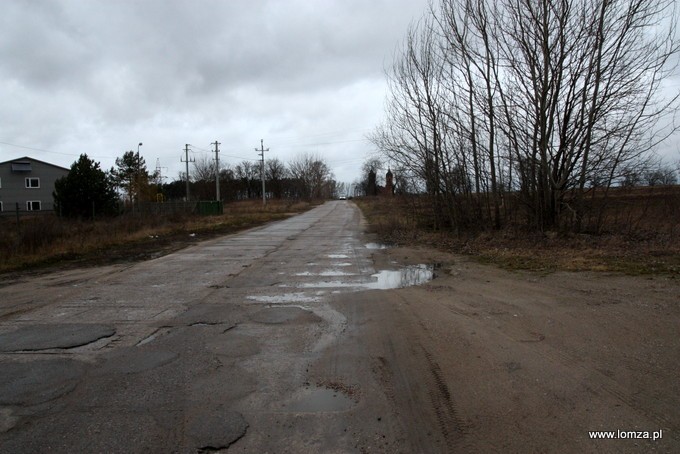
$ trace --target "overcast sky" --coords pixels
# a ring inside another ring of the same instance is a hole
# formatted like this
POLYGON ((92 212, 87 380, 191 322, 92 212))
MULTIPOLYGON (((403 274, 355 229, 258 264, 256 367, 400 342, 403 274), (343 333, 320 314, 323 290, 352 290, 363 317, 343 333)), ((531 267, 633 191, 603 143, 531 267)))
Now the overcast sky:
MULTIPOLYGON (((138 142, 150 171, 160 162, 163 175, 175 180, 184 166, 180 161, 185 143, 192 144, 192 159, 210 157, 211 142, 221 141, 221 161, 234 165, 245 159, 257 160, 260 138, 271 151, 265 155, 288 162, 300 153, 315 153, 326 159, 338 181, 350 182, 358 178, 362 162, 375 150, 365 137, 382 119, 385 94, 384 68, 390 64, 395 48, 403 40, 409 23, 420 18, 428 6, 426 0, 2 0, 0 30, 0 162, 27 155, 68 168, 84 152, 108 169, 127 149, 136 151, 138 142)), ((662 153, 669 163, 680 160, 680 146, 675 138, 662 146, 662 153)), ((677 94, 677 78, 669 88, 677 94)))
POLYGON ((105 170, 114 165, 115 158, 143 143, 140 151, 151 171, 160 159, 163 175, 175 180, 184 166, 180 161, 185 143, 193 145, 193 157, 206 157, 213 141, 221 142, 220 160, 234 165, 246 158, 256 160, 261 138, 271 151, 265 155, 287 162, 300 153, 315 153, 325 158, 338 180, 350 182, 357 178, 362 161, 375 149, 364 137, 382 120, 385 91, 384 71, 411 21, 421 18, 428 0, 136 0, 3 0, 0 22, 0 162, 26 155, 68 168, 82 152, 101 163, 105 170))

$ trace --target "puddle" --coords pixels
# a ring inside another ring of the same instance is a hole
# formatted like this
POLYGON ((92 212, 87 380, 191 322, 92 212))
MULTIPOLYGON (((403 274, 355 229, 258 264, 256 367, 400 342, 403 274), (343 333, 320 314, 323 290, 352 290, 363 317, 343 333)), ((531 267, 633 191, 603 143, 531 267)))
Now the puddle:
POLYGON ((308 283, 303 283, 296 286, 300 288, 343 288, 366 289, 394 289, 401 288, 423 284, 430 281, 434 278, 434 265, 414 265, 405 267, 399 270, 384 270, 371 275, 372 281, 368 282, 350 282, 337 280, 308 283))
POLYGON ((304 391, 285 406, 286 411, 301 413, 312 413, 335 412, 347 411, 354 405, 354 401, 338 390, 323 388, 311 388, 304 391))
POLYGON ((387 245, 379 243, 368 243, 364 245, 366 246, 365 247, 370 250, 380 250, 386 249, 390 248, 387 245))
POLYGON ((328 269, 318 273, 314 273, 307 271, 303 272, 295 273, 295 276, 321 276, 325 277, 338 276, 351 276, 356 274, 340 270, 332 269, 328 269))
POLYGON ((346 272, 340 270, 330 269, 329 270, 325 270, 318 274, 321 276, 350 276, 354 275, 354 273, 346 272))
POLYGON ((321 282, 303 283, 296 286, 302 288, 307 288, 311 289, 320 288, 333 288, 356 287, 360 287, 364 285, 361 283, 350 283, 338 281, 325 281, 321 282))
POLYGON ((279 295, 270 296, 268 295, 248 296, 247 299, 261 302, 272 303, 287 303, 298 302, 302 303, 307 302, 316 302, 320 301, 320 297, 315 297, 309 296, 302 292, 296 293, 290 293, 279 295))
POLYGON ((396 271, 384 270, 371 276, 378 280, 364 285, 368 288, 375 289, 393 289, 419 285, 428 282, 434 278, 434 266, 421 264, 406 267, 396 271))
POLYGON ((334 259, 345 259, 349 258, 349 256, 345 254, 331 254, 326 257, 328 257, 334 259))

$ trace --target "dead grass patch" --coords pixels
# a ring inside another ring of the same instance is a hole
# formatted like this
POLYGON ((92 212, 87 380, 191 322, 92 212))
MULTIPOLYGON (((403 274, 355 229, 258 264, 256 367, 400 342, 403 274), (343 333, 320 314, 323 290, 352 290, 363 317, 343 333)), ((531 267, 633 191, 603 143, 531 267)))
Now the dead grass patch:
POLYGON ((3 235, 0 239, 0 249, 3 259, 0 263, 0 273, 56 265, 91 265, 145 259, 159 256, 185 247, 193 243, 220 235, 232 233, 274 221, 283 219, 312 208, 315 203, 303 202, 271 201, 263 208, 261 201, 241 201, 225 205, 224 214, 215 216, 201 216, 181 214, 146 216, 125 215, 116 218, 87 221, 60 219, 52 215, 45 215, 22 219, 19 227, 13 218, 2 218, 3 235))
POLYGON ((483 263, 496 265, 509 270, 529 270, 541 272, 568 271, 618 272, 634 275, 657 274, 680 276, 680 243, 673 229, 668 228, 668 218, 660 216, 658 230, 654 225, 652 216, 645 218, 646 228, 611 230, 599 235, 560 233, 556 232, 538 233, 515 228, 458 235, 443 231, 432 231, 427 224, 427 218, 420 218, 413 201, 401 199, 363 198, 355 200, 369 223, 370 231, 377 234, 383 242, 401 245, 421 245, 473 257, 483 263))

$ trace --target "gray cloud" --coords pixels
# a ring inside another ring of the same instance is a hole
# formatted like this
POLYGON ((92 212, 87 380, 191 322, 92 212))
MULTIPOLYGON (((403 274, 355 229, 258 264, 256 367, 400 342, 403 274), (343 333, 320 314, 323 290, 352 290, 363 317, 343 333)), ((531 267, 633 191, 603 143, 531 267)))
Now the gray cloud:
POLYGON ((421 16, 428 0, 389 0, 371 1, 343 0, 201 1, 14 0, 4 1, 0 27, 0 141, 52 151, 48 154, 0 144, 2 160, 28 154, 66 167, 85 151, 109 168, 114 158, 141 141, 148 165, 154 165, 157 157, 173 176, 181 169, 178 156, 185 143, 194 143, 199 150, 219 138, 227 154, 256 158, 253 148, 263 137, 275 156, 287 161, 299 152, 315 152, 327 158, 340 179, 353 180, 370 145, 361 139, 381 118, 384 93, 383 66, 402 37, 409 22, 421 16))

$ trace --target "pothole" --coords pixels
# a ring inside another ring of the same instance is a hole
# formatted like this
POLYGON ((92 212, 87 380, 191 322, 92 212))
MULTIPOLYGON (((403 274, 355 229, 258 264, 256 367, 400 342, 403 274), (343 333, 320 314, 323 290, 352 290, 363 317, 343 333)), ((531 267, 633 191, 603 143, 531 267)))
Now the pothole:
POLYGON ((352 408, 356 404, 353 400, 338 390, 321 387, 302 389, 291 401, 284 405, 286 411, 297 413, 316 413, 339 412, 346 411, 352 408))
POLYGON ((14 331, 0 335, 0 351, 4 352, 27 351, 36 351, 52 349, 70 349, 95 343, 101 339, 112 337, 116 332, 113 326, 98 324, 39 324, 23 326, 14 331))
POLYGON ((295 302, 300 303, 316 302, 320 301, 320 297, 313 296, 309 296, 302 292, 295 293, 287 293, 279 295, 260 295, 248 296, 247 299, 256 301, 260 302, 271 303, 291 303, 295 302))
POLYGON ((259 323, 268 324, 301 323, 317 323, 321 322, 321 318, 316 315, 309 309, 297 306, 270 306, 272 307, 267 307, 257 312, 251 316, 251 320, 259 323))
POLYGON ((177 359, 179 355, 173 351, 155 350, 124 349, 106 357, 104 362, 98 367, 94 373, 98 375, 116 374, 127 374, 140 373, 164 366, 177 359))

